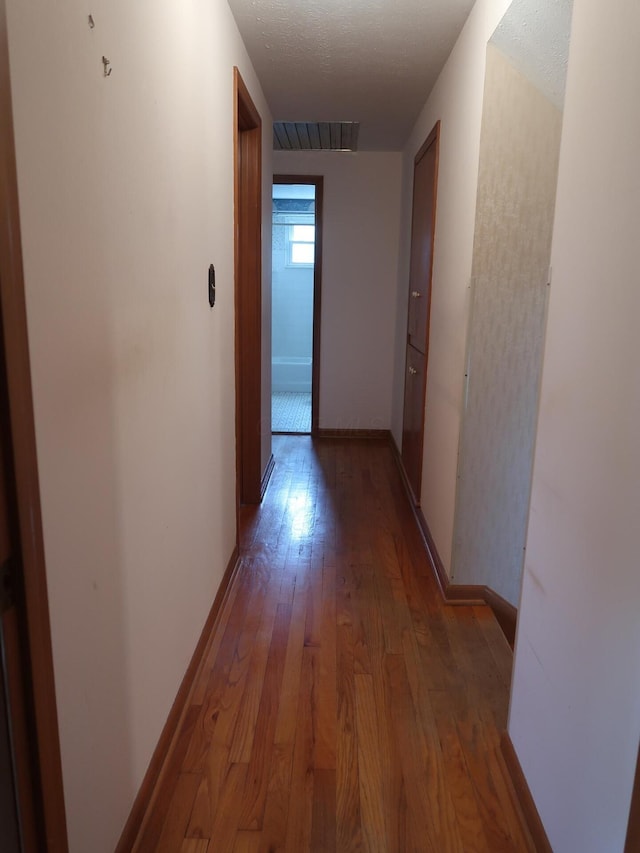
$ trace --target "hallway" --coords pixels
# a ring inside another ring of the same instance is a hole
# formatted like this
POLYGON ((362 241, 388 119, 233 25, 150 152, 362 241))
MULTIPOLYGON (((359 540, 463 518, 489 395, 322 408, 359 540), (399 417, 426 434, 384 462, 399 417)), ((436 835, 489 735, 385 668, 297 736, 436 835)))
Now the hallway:
POLYGON ((383 441, 315 440, 307 437, 275 436, 276 469, 262 507, 243 509, 243 563, 235 579, 193 691, 171 759, 158 788, 137 849, 221 853, 247 851, 445 851, 517 851, 528 850, 498 760, 499 736, 506 724, 511 653, 489 608, 443 607, 430 573, 389 446, 383 441))

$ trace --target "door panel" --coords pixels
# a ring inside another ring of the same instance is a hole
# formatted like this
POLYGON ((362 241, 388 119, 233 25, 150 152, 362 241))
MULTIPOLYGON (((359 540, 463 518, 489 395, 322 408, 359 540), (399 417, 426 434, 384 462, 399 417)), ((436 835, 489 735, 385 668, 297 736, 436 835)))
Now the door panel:
POLYGON ((14 603, 0 615, 2 642, 2 710, 8 714, 11 750, 6 750, 7 727, 0 724, 0 745, 4 739, 2 779, 10 784, 2 791, 5 797, 0 823, 0 851, 11 850, 16 831, 8 828, 17 803, 24 853, 47 850, 51 853, 65 853, 68 849, 57 718, 43 542, 27 330, 10 79, 7 22, 7 0, 0 0, 0 241, 0 440, 0 459, 5 463, 3 481, 5 503, 0 511, 12 556, 14 603), (10 758, 15 773, 4 772, 10 758), (8 797, 9 786, 16 789, 8 797))
POLYGON ((436 199, 439 124, 436 125, 415 158, 408 309, 406 362, 402 449, 402 462, 416 505, 420 503, 425 412, 426 377, 429 339, 429 326, 436 199))
MULTIPOLYGON (((18 811, 18 786, 16 782, 15 745, 15 733, 10 721, 19 722, 13 718, 12 709, 9 703, 13 680, 14 652, 13 638, 15 623, 13 617, 16 608, 4 594, 2 569, 15 555, 12 542, 10 516, 10 498, 12 493, 7 475, 8 444, 6 423, 7 419, 4 381, 0 375, 0 850, 7 853, 17 853, 21 850, 18 811)), ((0 350, 3 343, 0 336, 0 350)))
POLYGON ((428 344, 428 318, 430 302, 433 247, 433 231, 435 211, 435 190, 437 139, 435 138, 415 163, 414 178, 410 268, 409 307, 408 314, 408 343, 426 355, 428 344))
MULTIPOLYGON (((19 853, 20 849, 16 790, 11 742, 5 673, 3 666, 0 672, 0 849, 9 853, 19 853)), ((4 643, 3 632, 0 630, 0 652, 4 662, 4 643)))
POLYGON ((236 461, 238 504, 260 504, 262 497, 262 443, 263 427, 261 414, 262 392, 261 340, 262 328, 261 262, 262 172, 262 137, 261 118, 237 68, 234 68, 234 96, 236 111, 234 130, 235 142, 234 183, 236 350, 236 461))
POLYGON ((424 355, 408 344, 406 356, 402 454, 403 463, 416 504, 419 504, 420 497, 422 458, 424 385, 425 381, 425 360, 424 355))

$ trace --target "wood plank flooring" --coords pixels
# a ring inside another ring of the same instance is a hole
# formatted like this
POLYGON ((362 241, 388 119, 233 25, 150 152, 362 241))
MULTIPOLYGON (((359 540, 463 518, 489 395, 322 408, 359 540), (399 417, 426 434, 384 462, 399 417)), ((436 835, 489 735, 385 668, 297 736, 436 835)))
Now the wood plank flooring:
POLYGON ((506 724, 512 654, 489 608, 445 607, 440 600, 390 449, 385 442, 348 439, 313 440, 307 436, 274 436, 275 469, 262 507, 242 509, 242 564, 209 645, 172 752, 159 783, 135 850, 187 853, 302 853, 309 851, 415 853, 527 851, 534 849, 521 827, 499 757, 499 737, 506 724))

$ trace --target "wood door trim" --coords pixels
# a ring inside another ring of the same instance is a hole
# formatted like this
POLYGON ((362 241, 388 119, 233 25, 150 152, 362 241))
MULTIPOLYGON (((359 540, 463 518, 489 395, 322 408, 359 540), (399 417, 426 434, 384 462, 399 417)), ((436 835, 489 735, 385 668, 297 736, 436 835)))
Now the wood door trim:
POLYGON ((10 79, 6 6, 6 0, 0 0, 0 210, 0 294, 6 363, 12 449, 16 490, 29 663, 24 679, 35 724, 35 813, 40 812, 48 851, 66 851, 68 847, 54 675, 41 511, 27 326, 10 79))
POLYGON ((315 221, 316 237, 314 253, 314 276, 312 350, 312 401, 311 432, 313 436, 319 436, 320 363, 321 341, 321 303, 323 219, 323 204, 324 182, 323 176, 311 175, 278 175, 273 176, 273 184, 309 184, 315 186, 315 221))
POLYGON ((267 488, 275 465, 275 460, 273 454, 270 455, 269 461, 266 467, 263 475, 261 479, 261 502, 264 497, 267 488))
MULTIPOLYGON (((428 363, 430 332, 430 323, 435 245, 435 237, 437 206, 439 159, 440 129, 440 121, 438 120, 425 141, 417 153, 414 162, 414 187, 415 185, 415 167, 433 144, 435 144, 434 177, 431 218, 431 248, 429 270, 429 291, 426 318, 426 336, 424 358, 424 374, 425 394, 428 363)), ((424 406, 423 409, 423 416, 422 433, 424 433, 424 406)), ((413 210, 412 212, 412 228, 413 226, 413 210)), ((408 298, 412 298, 409 293, 408 298)))
POLYGON ((315 211, 316 236, 314 260, 314 288, 313 311, 313 338, 312 361, 312 435, 316 435, 319 430, 320 380, 321 328, 321 293, 322 271, 323 221, 323 205, 324 183, 322 176, 311 176, 316 188, 315 211))
MULTIPOLYGON (((433 142, 437 140, 439 145, 440 127, 441 121, 438 120, 419 149, 414 158, 414 166, 420 161, 433 142)), ((436 159, 436 173, 437 171, 437 157, 436 159)))
POLYGON ((233 122, 234 168, 234 225, 236 409, 236 503, 260 504, 262 479, 261 462, 261 439, 262 429, 261 406, 261 376, 262 304, 261 281, 262 271, 261 252, 262 198, 262 119, 236 66, 233 76, 234 118, 233 122))

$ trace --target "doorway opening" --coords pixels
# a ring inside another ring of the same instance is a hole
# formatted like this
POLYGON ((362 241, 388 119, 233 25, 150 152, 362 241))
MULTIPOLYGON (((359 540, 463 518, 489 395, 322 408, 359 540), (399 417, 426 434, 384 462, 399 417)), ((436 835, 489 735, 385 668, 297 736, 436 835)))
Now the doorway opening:
POLYGON ((319 348, 322 177, 303 176, 275 176, 273 185, 272 322, 272 432, 276 434, 288 433, 315 434, 318 422, 319 348))

